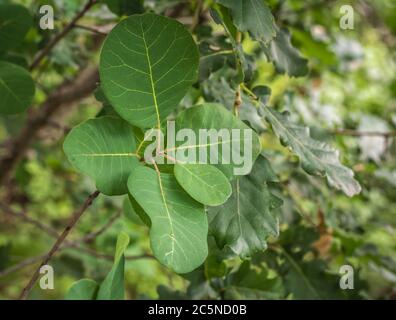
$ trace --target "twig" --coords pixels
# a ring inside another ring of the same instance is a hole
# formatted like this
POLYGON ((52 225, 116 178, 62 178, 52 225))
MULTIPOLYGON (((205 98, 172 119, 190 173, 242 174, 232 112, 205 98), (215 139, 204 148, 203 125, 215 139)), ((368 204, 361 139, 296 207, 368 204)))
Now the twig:
POLYGON ((120 210, 119 210, 111 217, 110 218, 105 225, 104 225, 96 231, 90 233, 84 236, 81 240, 81 241, 85 242, 89 242, 91 241, 107 230, 107 229, 111 227, 114 222, 121 216, 122 211, 120 210))
POLYGON ((38 53, 31 64, 29 68, 31 70, 35 69, 40 63, 49 53, 55 46, 60 40, 68 34, 70 30, 72 30, 78 20, 85 15, 85 14, 93 5, 97 3, 97 0, 88 0, 88 1, 85 5, 65 27, 65 28, 50 41, 43 50, 38 53))
POLYGON ((43 259, 46 255, 47 254, 43 254, 38 256, 26 259, 15 265, 1 271, 0 272, 0 277, 2 277, 31 265, 43 259))
POLYGON ((40 268, 44 265, 46 265, 55 253, 60 247, 65 239, 68 235, 79 219, 85 211, 92 203, 95 198, 97 198, 100 193, 99 191, 96 191, 91 194, 87 198, 82 206, 72 215, 71 219, 60 236, 50 250, 34 273, 27 286, 23 289, 19 298, 21 300, 25 300, 39 276, 40 268))
POLYGON ((355 137, 368 136, 381 136, 387 138, 396 136, 396 131, 381 132, 375 131, 360 131, 349 129, 336 129, 331 131, 331 133, 338 135, 351 136, 355 137))

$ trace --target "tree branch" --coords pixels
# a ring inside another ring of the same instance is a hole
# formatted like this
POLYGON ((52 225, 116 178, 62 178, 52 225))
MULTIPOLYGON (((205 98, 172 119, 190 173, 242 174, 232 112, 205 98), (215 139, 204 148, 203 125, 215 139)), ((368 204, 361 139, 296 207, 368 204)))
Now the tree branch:
POLYGON ((29 68, 31 70, 35 69, 41 62, 50 52, 60 40, 66 36, 73 28, 78 20, 84 16, 85 14, 93 5, 97 3, 97 0, 88 0, 88 1, 85 5, 75 16, 65 27, 64 29, 51 40, 50 41, 43 50, 38 53, 31 64, 29 68))
POLYGON ((360 131, 349 129, 336 129, 331 131, 331 133, 339 135, 350 136, 356 137, 367 136, 381 136, 387 138, 396 136, 396 131, 381 132, 375 131, 360 131))
POLYGON ((77 210, 75 212, 72 216, 69 222, 62 233, 54 244, 50 250, 46 255, 34 273, 32 277, 26 287, 22 291, 19 298, 21 300, 25 300, 37 280, 39 276, 40 269, 42 266, 47 264, 55 253, 61 246, 64 241, 70 232, 82 215, 86 210, 92 203, 95 198, 97 198, 100 193, 99 191, 96 191, 91 194, 87 198, 82 206, 77 210))
POLYGON ((75 102, 89 95, 96 87, 99 80, 98 71, 96 67, 88 67, 82 70, 74 80, 63 82, 47 99, 39 108, 33 109, 31 108, 25 125, 21 132, 13 139, 8 142, 9 148, 7 153, 0 161, 0 184, 7 184, 17 164, 25 154, 28 148, 33 141, 39 130, 47 124, 49 118, 61 107, 75 102))

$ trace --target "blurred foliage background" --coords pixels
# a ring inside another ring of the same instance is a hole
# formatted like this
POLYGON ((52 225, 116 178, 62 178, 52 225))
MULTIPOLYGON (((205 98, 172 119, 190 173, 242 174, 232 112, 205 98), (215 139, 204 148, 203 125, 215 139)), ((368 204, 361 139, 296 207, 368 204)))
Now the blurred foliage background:
MULTIPOLYGON (((291 0, 270 0, 269 4, 278 24, 290 28, 293 44, 309 62, 309 76, 294 78, 278 73, 259 48, 246 36, 242 43, 255 71, 250 80, 252 85, 264 85, 271 88, 270 104, 280 110, 289 110, 293 119, 310 127, 314 137, 328 142, 339 149, 343 163, 353 168, 362 187, 361 195, 350 198, 327 186, 324 180, 309 176, 300 169, 296 158, 264 131, 262 138, 264 150, 281 182, 274 192, 285 202, 279 213, 281 234, 279 239, 272 239, 268 249, 244 263, 235 258, 218 261, 210 256, 201 271, 183 277, 173 273, 151 258, 148 230, 139 220, 124 197, 108 197, 101 195, 86 212, 68 239, 71 244, 63 248, 51 262, 55 272, 55 290, 45 290, 35 287, 30 297, 34 299, 62 299, 72 283, 81 278, 102 279, 110 269, 117 235, 122 229, 130 235, 131 242, 126 252, 126 293, 128 299, 167 298, 339 298, 394 299, 396 294, 396 144, 392 134, 396 129, 396 2, 392 0, 309 1, 291 0), (338 286, 339 268, 345 264, 353 265, 355 272, 355 289, 345 294, 338 286), (354 10, 354 30, 342 30, 339 25, 340 6, 350 4, 354 10), (369 132, 389 132, 384 135, 373 135, 369 132), (314 287, 315 294, 311 294, 305 287, 314 287)), ((67 220, 95 187, 91 180, 73 169, 67 161, 62 150, 63 136, 71 127, 98 114, 102 108, 101 98, 92 93, 87 98, 61 107, 39 132, 8 184, 1 186, 0 200, 19 212, 59 233, 63 230, 67 220)), ((123 16, 142 9, 123 7, 124 11, 113 13, 105 3, 99 3, 87 13, 32 74, 36 82, 35 107, 41 104, 56 87, 88 66, 97 64, 100 45, 103 35, 123 16)), ((0 299, 15 299, 29 279, 41 256, 48 250, 54 239, 48 230, 19 216, 0 212, 0 299)), ((26 5, 34 19, 34 24, 22 44, 5 58, 26 67, 35 54, 80 11, 85 1, 76 0, 60 1, 0 0, 0 4, 13 3, 26 5), (52 4, 55 14, 55 30, 41 30, 38 26, 41 4, 52 4)), ((188 26, 197 21, 195 39, 201 44, 210 35, 221 36, 223 31, 210 17, 207 9, 212 1, 145 0, 144 9, 176 17, 188 26)), ((221 65, 228 63, 225 58, 208 67, 201 82, 193 87, 182 103, 186 105, 207 100, 219 100, 213 94, 213 87, 224 75, 221 65), (211 95, 207 91, 208 86, 212 88, 211 95)), ((9 147, 7 143, 24 127, 27 115, 0 116, 0 155, 5 154, 9 147)))

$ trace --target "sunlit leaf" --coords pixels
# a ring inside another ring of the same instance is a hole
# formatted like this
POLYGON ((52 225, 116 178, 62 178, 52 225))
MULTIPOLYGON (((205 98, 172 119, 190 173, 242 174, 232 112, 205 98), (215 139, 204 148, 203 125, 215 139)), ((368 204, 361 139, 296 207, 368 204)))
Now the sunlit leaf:
POLYGON ((100 74, 102 89, 113 107, 126 120, 139 127, 146 128, 152 127, 165 119, 176 107, 198 75, 198 49, 191 35, 181 23, 162 16, 151 14, 134 15, 122 21, 110 32, 103 46, 100 59, 100 74))

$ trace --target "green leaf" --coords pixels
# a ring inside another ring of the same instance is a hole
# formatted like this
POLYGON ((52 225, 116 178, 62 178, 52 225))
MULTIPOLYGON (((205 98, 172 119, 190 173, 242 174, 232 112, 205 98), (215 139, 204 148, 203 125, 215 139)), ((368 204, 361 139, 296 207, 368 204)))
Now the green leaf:
POLYGON ((65 297, 66 300, 96 300, 96 297, 99 286, 95 281, 88 279, 82 279, 80 280, 73 283, 73 284, 68 291, 65 297))
POLYGON ((237 272, 232 273, 226 278, 225 295, 225 299, 233 299, 237 300, 250 299, 281 299, 284 295, 281 279, 279 277, 271 278, 269 276, 269 271, 263 267, 259 270, 253 269, 248 261, 245 261, 240 267, 237 272))
POLYGON ((275 180, 273 173, 266 158, 260 156, 257 160, 250 174, 236 179, 232 183, 233 189, 233 193, 227 202, 220 206, 208 208, 208 212, 210 224, 210 232, 215 238, 217 243, 220 248, 229 248, 236 254, 242 257, 251 256, 254 252, 265 250, 267 246, 266 239, 269 235, 278 236, 278 220, 275 216, 273 210, 281 206, 282 201, 270 193, 267 183, 275 180))
POLYGON ((127 180, 133 168, 138 165, 138 158, 134 152, 136 148, 133 128, 123 120, 109 116, 99 118, 91 119, 73 128, 66 138, 64 144, 64 150, 68 159, 75 168, 88 175, 95 180, 98 189, 103 193, 107 195, 118 195, 127 193, 127 180))
POLYGON ((275 38, 269 43, 268 47, 264 45, 262 46, 264 51, 270 61, 271 60, 274 64, 277 72, 282 73, 286 73, 290 76, 299 77, 307 75, 309 70, 307 64, 308 64, 308 60, 301 57, 301 56, 297 49, 295 49, 291 43, 291 35, 287 29, 280 29, 277 34, 275 38))
POLYGON ((276 34, 275 24, 274 19, 269 8, 263 0, 217 0, 217 2, 223 5, 231 10, 234 23, 237 27, 239 31, 245 32, 249 32, 252 37, 257 40, 265 43, 271 40, 276 34))
POLYGON ((272 108, 261 106, 261 109, 266 119, 271 125, 275 133, 281 141, 283 145, 288 146, 300 159, 302 167, 308 174, 315 175, 326 176, 328 183, 332 186, 343 191, 347 195, 351 197, 359 193, 361 190, 359 183, 353 178, 354 174, 352 170, 342 165, 339 160, 339 152, 327 144, 311 138, 309 128, 297 125, 288 121, 288 112, 280 113, 272 108))
POLYGON ((16 48, 20 44, 21 44, 26 34, 32 25, 33 20, 28 10, 24 7, 20 5, 4 4, 0 4, 0 52, 16 48))
POLYGON ((176 132, 181 129, 188 128, 194 131, 196 139, 188 139, 184 142, 176 141, 176 147, 167 147, 166 152, 176 159, 186 158, 190 159, 189 156, 196 157, 188 163, 209 163, 214 165, 224 173, 229 178, 238 175, 248 174, 252 167, 247 163, 250 159, 252 165, 259 154, 261 148, 259 139, 256 133, 250 128, 221 105, 217 104, 207 103, 207 104, 196 106, 188 109, 180 113, 176 120, 176 132), (203 129, 213 129, 217 132, 211 137, 204 137, 200 138, 203 129), (239 155, 242 163, 237 163, 234 155, 239 155), (229 156, 229 164, 221 159, 229 156), (206 158, 200 161, 199 157, 205 157, 204 150, 206 154, 206 158), (216 161, 216 151, 218 156, 216 161))
POLYGON ((121 232, 118 237, 116 247, 115 258, 113 267, 100 286, 98 293, 97 300, 124 300, 124 268, 125 262, 124 253, 129 243, 129 236, 125 232, 121 232))
POLYGON ((242 257, 251 256, 254 252, 265 250, 267 247, 266 238, 271 235, 278 236, 278 220, 272 211, 282 205, 282 201, 270 193, 266 182, 274 181, 273 172, 269 170, 269 165, 267 160, 263 157, 259 157, 256 162, 251 173, 247 176, 240 177, 232 181, 233 193, 226 203, 217 207, 213 207, 208 209, 210 233, 213 234, 219 247, 222 248, 226 247, 231 249, 234 253, 242 257))
POLYGON ((128 196, 125 197, 123 203, 123 212, 126 219, 134 224, 141 225, 145 225, 140 217, 140 216, 136 211, 134 206, 132 205, 131 200, 131 199, 135 200, 133 198, 128 195, 128 196))
POLYGON ((16 114, 25 111, 31 103, 34 96, 35 88, 34 83, 28 71, 20 66, 10 63, 0 61, 0 114, 16 114))
POLYGON ((145 211, 151 220, 151 227, 150 232, 151 246, 154 254, 160 262, 178 273, 186 273, 192 271, 203 263, 208 253, 207 242, 207 234, 208 228, 207 217, 205 212, 203 206, 191 198, 180 186, 172 174, 158 173, 152 169, 145 167, 138 167, 132 173, 128 181, 128 187, 131 194, 145 211))
POLYGON ((213 206, 221 205, 223 203, 228 199, 232 191, 230 183, 225 175, 220 170, 213 166, 204 164, 176 164, 174 170, 175 177, 179 183, 188 194, 197 201, 206 205, 213 206))
POLYGON ((150 128, 162 122, 177 106, 180 101, 197 78, 199 57, 197 47, 191 35, 180 22, 164 17, 152 14, 133 15, 118 24, 110 33, 106 39, 101 54, 99 68, 102 88, 110 103, 121 116, 132 124, 142 128, 150 128))
POLYGON ((116 14, 120 16, 125 15, 129 15, 141 13, 144 11, 143 4, 143 0, 103 0, 104 3, 108 6, 109 10, 116 14))

